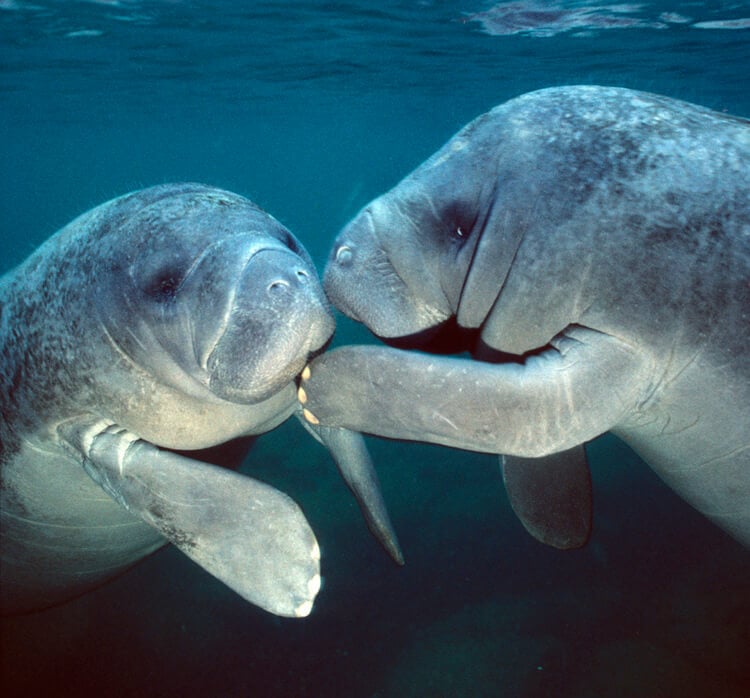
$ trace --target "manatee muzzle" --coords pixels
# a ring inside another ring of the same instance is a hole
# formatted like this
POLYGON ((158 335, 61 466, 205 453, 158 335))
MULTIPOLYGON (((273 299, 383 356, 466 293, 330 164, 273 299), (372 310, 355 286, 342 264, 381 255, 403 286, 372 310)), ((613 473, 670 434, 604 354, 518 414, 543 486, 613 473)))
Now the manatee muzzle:
POLYGON ((325 270, 323 286, 328 297, 335 307, 353 320, 364 323, 375 335, 382 339, 400 338, 429 329, 446 321, 450 317, 449 309, 426 302, 419 292, 424 287, 420 283, 422 270, 406 268, 406 276, 395 267, 387 251, 374 236, 364 237, 367 231, 356 219, 336 240, 325 270))
POLYGON ((303 368, 311 353, 321 348, 333 334, 334 322, 314 269, 299 256, 284 248, 269 247, 257 251, 250 257, 235 284, 230 290, 231 298, 220 321, 213 345, 206 348, 204 368, 207 374, 209 387, 215 395, 235 402, 251 403, 266 399, 289 383, 303 368))

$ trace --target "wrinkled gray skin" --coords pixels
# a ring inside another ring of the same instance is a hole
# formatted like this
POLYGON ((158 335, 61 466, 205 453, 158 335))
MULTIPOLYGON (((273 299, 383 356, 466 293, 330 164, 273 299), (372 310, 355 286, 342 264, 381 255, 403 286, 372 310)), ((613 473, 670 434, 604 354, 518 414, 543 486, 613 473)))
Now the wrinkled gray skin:
POLYGON ((273 429, 297 409, 294 379, 309 359, 330 337, 335 326, 310 258, 294 237, 277 221, 241 196, 196 184, 155 186, 108 202, 79 217, 47 241, 19 267, 0 279, 0 463, 2 470, 2 611, 27 611, 63 601, 96 586, 169 541, 250 601, 280 616, 302 616, 309 613, 320 585, 318 544, 300 509, 289 497, 258 481, 164 449, 201 449, 273 429))
POLYGON ((315 359, 304 387, 307 411, 323 424, 472 450, 534 458, 550 456, 611 431, 632 446, 677 493, 743 544, 750 543, 750 122, 660 96, 622 89, 585 86, 547 89, 516 98, 477 118, 392 190, 366 206, 336 239, 323 282, 332 303, 385 339, 424 333, 452 319, 478 336, 477 355, 500 351, 523 358, 522 362, 487 363, 376 347, 346 347, 315 359))

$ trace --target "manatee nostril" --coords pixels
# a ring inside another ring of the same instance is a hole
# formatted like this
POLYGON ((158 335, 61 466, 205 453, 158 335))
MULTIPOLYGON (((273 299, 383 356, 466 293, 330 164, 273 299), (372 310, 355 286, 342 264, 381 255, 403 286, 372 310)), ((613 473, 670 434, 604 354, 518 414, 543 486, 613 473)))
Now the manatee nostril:
POLYGON ((342 244, 337 249, 335 253, 335 259, 337 263, 343 266, 347 266, 351 264, 353 259, 353 253, 352 249, 348 245, 342 244))
POLYGON ((310 273, 303 267, 299 266, 297 267, 288 267, 277 271, 273 278, 267 281, 266 289, 268 296, 275 296, 292 292, 292 289, 297 289, 308 286, 310 279, 310 273))
POLYGON ((268 285, 267 289, 268 295, 276 295, 280 293, 286 292, 290 286, 289 282, 283 279, 276 279, 268 285))

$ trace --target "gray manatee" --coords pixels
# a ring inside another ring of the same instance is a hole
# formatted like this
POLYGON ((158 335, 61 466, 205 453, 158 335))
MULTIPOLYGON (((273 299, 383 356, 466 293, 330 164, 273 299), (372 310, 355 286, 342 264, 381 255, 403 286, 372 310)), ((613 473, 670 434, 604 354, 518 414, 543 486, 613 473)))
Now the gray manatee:
MULTIPOLYGON (((299 508, 288 496, 261 482, 184 455, 185 450, 201 449, 270 430, 297 411, 295 376, 332 335, 334 322, 308 253, 282 225, 242 196, 196 184, 172 184, 150 188, 115 199, 80 216, 37 249, 23 264, 0 279, 0 423, 2 595, 2 612, 23 612, 62 602, 105 581, 169 541, 249 601, 282 616, 307 616, 320 586, 318 542, 299 508)), ((371 463, 358 450, 357 436, 338 431, 339 458, 353 457, 371 478, 371 463)))
MULTIPOLYGON (((530 529, 544 522, 548 499, 555 500, 558 481, 542 482, 548 457, 573 496, 588 497, 579 446, 609 430, 629 444, 678 494, 739 541, 750 546, 750 122, 665 97, 618 88, 577 86, 546 89, 518 97, 477 118, 393 189, 366 206, 336 238, 323 285, 335 306, 382 337, 432 352, 427 354, 380 346, 343 347, 312 361, 300 395, 311 421, 375 434, 510 456, 513 506, 530 529), (432 348, 447 341, 472 352, 477 361, 438 355, 432 348), (532 464, 525 482, 523 463, 532 464)), ((563 529, 573 514, 562 514, 563 529)))

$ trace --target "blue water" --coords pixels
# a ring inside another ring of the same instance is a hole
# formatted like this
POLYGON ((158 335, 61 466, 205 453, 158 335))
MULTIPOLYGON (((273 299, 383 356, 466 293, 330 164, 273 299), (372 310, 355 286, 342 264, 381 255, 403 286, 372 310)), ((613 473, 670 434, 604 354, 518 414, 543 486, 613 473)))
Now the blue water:
MULTIPOLYGON (((159 553, 116 581, 64 607, 2 623, 1 695, 154 696, 507 696, 572 698, 622 696, 750 696, 750 555, 672 494, 630 450, 609 436, 590 445, 595 492, 595 534, 587 550, 571 553, 552 552, 528 538, 507 507, 495 458, 412 444, 369 441, 408 564, 397 570, 373 541, 331 463, 293 422, 258 440, 245 468, 300 501, 322 544, 325 584, 310 618, 299 621, 277 619, 243 602, 172 549, 159 553)), ((586 82, 646 89, 750 117, 750 2, 671 2, 611 5, 580 2, 494 4, 487 0, 346 2, 110 1, 0 0, 0 272, 8 270, 72 217, 116 195, 161 182, 195 179, 249 196, 292 229, 322 266, 333 235, 364 203, 393 185, 474 116, 517 94, 545 86, 586 82)), ((365 332, 341 320, 339 341, 368 340, 365 332)))

